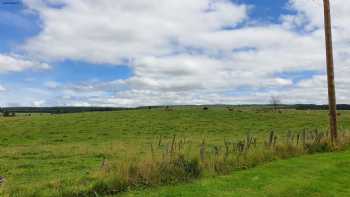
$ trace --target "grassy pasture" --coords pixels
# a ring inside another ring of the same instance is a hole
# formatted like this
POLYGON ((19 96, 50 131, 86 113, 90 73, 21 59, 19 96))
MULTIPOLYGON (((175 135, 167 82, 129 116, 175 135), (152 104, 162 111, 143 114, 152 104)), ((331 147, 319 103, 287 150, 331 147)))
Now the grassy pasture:
MULTIPOLYGON (((212 107, 207 111, 194 107, 183 107, 168 111, 161 109, 149 109, 110 112, 101 112, 55 115, 31 116, 22 116, 10 118, 0 118, 0 176, 6 177, 7 184, 14 187, 35 188, 46 188, 48 183, 58 185, 58 180, 74 184, 74 179, 86 177, 87 181, 90 173, 95 170, 99 169, 104 158, 111 160, 128 160, 134 158, 146 157, 150 152, 150 144, 157 143, 160 137, 165 141, 170 139, 174 134, 188 139, 198 146, 204 138, 209 144, 223 144, 224 139, 236 139, 245 136, 247 132, 259 138, 266 137, 267 133, 272 129, 278 133, 285 133, 289 130, 294 131, 299 131, 305 128, 314 129, 325 129, 327 125, 327 111, 306 111, 286 110, 281 113, 251 109, 242 109, 231 111, 223 107, 212 107)), ((350 112, 343 111, 340 117, 340 127, 344 129, 350 128, 350 112)))

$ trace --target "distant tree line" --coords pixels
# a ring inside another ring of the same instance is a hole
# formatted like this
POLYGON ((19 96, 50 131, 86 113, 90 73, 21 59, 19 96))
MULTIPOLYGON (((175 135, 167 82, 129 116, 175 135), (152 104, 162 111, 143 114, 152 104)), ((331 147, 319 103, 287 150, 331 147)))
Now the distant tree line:
MULTIPOLYGON (((295 109, 300 110, 327 110, 329 109, 328 105, 322 105, 306 104, 297 104, 299 105, 295 105, 295 109)), ((336 106, 337 110, 350 110, 350 105, 346 104, 339 104, 336 106)))
POLYGON ((89 112, 108 111, 115 111, 126 110, 129 108, 123 108, 105 107, 10 107, 6 108, 0 108, 0 112, 2 112, 5 116, 5 112, 6 114, 19 113, 44 113, 57 114, 72 113, 89 112))
MULTIPOLYGON (((170 106, 142 106, 144 107, 130 108, 126 108, 104 107, 12 107, 0 108, 0 115, 8 117, 14 116, 18 113, 25 113, 29 114, 34 113, 43 113, 58 114, 71 113, 92 112, 115 111, 127 110, 138 109, 153 109, 162 108, 169 109, 170 106)), ((285 109, 308 110, 328 110, 328 105, 303 104, 290 105, 278 104, 279 109, 285 109)), ((259 108, 276 107, 275 103, 268 105, 217 105, 201 106, 205 111, 211 107, 250 107, 259 108)), ((338 110, 350 110, 350 105, 346 104, 340 104, 336 106, 338 110)), ((177 107, 200 107, 200 106, 182 105, 172 106, 172 108, 177 107)))

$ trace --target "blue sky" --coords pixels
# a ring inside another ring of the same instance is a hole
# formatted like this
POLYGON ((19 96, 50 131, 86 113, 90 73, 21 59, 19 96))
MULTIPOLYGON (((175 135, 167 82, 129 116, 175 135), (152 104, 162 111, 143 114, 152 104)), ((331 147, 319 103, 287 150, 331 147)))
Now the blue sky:
POLYGON ((278 0, 280 1, 272 0, 260 0, 262 1, 256 0, 239 0, 238 3, 248 4, 254 6, 253 10, 250 14, 252 18, 255 18, 259 20, 266 21, 270 21, 277 22, 279 21, 279 17, 283 14, 289 13, 291 12, 288 8, 288 1, 286 0, 278 0))
MULTIPOLYGON (((109 106, 133 106, 159 104, 267 103, 271 95, 278 95, 287 103, 324 103, 326 94, 322 93, 319 100, 311 100, 319 91, 324 90, 325 75, 323 53, 322 16, 319 11, 321 5, 317 3, 312 4, 303 0, 222 0, 218 1, 206 0, 195 0, 192 4, 185 1, 173 2, 169 1, 159 4, 149 1, 134 2, 105 0, 98 6, 86 3, 84 11, 80 6, 85 3, 79 0, 75 3, 63 0, 58 0, 59 6, 53 5, 45 0, 25 0, 19 4, 4 4, 4 0, 0 1, 0 65, 0 105, 7 106, 98 105, 109 106), (212 13, 202 12, 203 2, 214 6, 212 13), (170 6, 182 8, 178 15, 174 9, 167 10, 170 6), (306 94, 305 88, 315 89, 306 94), (108 7, 117 8, 114 13, 108 7), (225 29, 229 26, 235 27, 231 29, 225 29), (203 23, 202 18, 208 21, 203 23)), ((339 83, 341 87, 346 87, 346 82, 344 62, 348 62, 346 28, 335 29, 335 45, 342 51, 341 56, 335 56, 340 71, 339 83)), ((334 21, 338 27, 346 26, 347 21, 340 20, 346 16, 349 2, 344 1, 335 5, 333 9, 342 9, 334 21)), ((339 89, 341 102, 348 102, 348 92, 344 89, 339 89)))
MULTIPOLYGON (((72 61, 69 60, 65 61, 61 61, 52 63, 53 67, 51 69, 43 71, 30 70, 26 70, 22 72, 12 72, 0 74, 0 80, 1 84, 5 84, 14 85, 18 87, 29 85, 36 87, 44 86, 43 81, 56 81, 60 83, 73 83, 89 81, 107 81, 119 79, 124 79, 130 77, 132 74, 132 70, 126 65, 119 65, 117 66, 109 64, 96 64, 79 61, 72 61)), ((27 7, 21 3, 19 4, 2 4, 0 7, 0 44, 0 53, 10 53, 18 51, 18 46, 26 40, 40 33, 41 27, 41 22, 39 17, 37 14, 33 13, 28 14, 27 7)), ((0 0, 2 3, 7 1, 0 0)))

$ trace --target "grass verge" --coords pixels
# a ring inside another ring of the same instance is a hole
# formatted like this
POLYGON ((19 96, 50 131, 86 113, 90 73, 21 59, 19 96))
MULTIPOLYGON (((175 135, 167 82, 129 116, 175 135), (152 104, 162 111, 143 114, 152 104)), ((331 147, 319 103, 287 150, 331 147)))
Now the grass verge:
POLYGON ((126 197, 132 197, 145 196, 154 197, 158 196, 167 197, 173 197, 177 196, 186 197, 199 196, 203 197, 216 196, 224 196, 237 197, 241 196, 248 197, 278 197, 282 196, 287 197, 329 197, 350 196, 350 189, 348 186, 350 183, 350 150, 336 152, 302 156, 285 160, 280 160, 268 163, 249 170, 236 171, 226 176, 211 177, 203 179, 186 184, 181 184, 174 186, 166 186, 143 190, 139 190, 125 193, 121 196, 126 197))
POLYGON ((15 187, 5 184, 1 191, 4 196, 39 196, 86 197, 113 195, 119 194, 123 192, 142 188, 146 188, 165 185, 173 185, 191 181, 204 176, 226 175, 235 170, 247 169, 275 160, 289 158, 305 154, 310 154, 342 150, 349 145, 350 139, 346 133, 342 133, 337 146, 331 146, 328 141, 329 138, 326 133, 315 130, 311 131, 304 131, 297 133, 288 132, 286 136, 277 136, 274 132, 270 132, 267 138, 263 143, 259 143, 255 137, 248 135, 242 140, 236 141, 237 142, 225 140, 223 145, 211 146, 206 145, 205 140, 192 151, 193 145, 182 138, 178 138, 174 135, 171 139, 165 142, 160 139, 156 145, 151 144, 150 156, 140 160, 135 159, 128 161, 114 161, 103 160, 100 169, 90 176, 76 180, 60 182, 61 181, 48 183, 44 191, 28 188, 15 187))

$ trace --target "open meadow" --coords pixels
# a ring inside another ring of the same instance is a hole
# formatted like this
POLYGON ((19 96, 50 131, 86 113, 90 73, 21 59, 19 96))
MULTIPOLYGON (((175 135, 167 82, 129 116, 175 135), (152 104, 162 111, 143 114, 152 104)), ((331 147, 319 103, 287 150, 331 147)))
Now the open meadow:
POLYGON ((111 0, 2 0, 0 4, 0 197, 194 197, 350 197, 350 65, 350 0, 280 0, 276 1, 242 0, 111 0))
MULTIPOLYGON (((315 111, 283 110, 279 112, 264 109, 245 108, 229 109, 225 107, 211 107, 207 110, 203 110, 202 107, 178 107, 169 109, 162 108, 144 109, 110 112, 98 112, 57 115, 25 116, 6 118, 0 118, 0 176, 5 177, 5 184, 0 190, 4 196, 62 196, 66 193, 61 191, 63 187, 71 187, 75 190, 83 190, 96 181, 93 177, 99 170, 107 165, 120 165, 151 157, 155 154, 162 155, 154 149, 166 150, 175 138, 187 143, 185 144, 192 149, 185 149, 192 155, 200 157, 200 147, 204 141, 207 147, 222 148, 227 141, 237 141, 248 136, 253 136, 257 144, 264 144, 271 131, 282 136, 298 133, 304 130, 314 130, 325 131, 328 119, 327 111, 315 111)), ((341 110, 339 119, 341 130, 347 130, 350 126, 350 112, 341 110)), ((209 176, 213 174, 207 173, 201 176, 209 176)))

